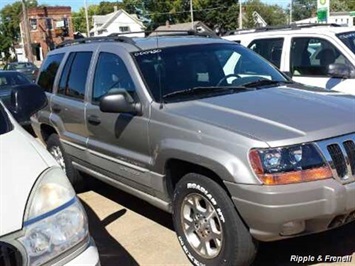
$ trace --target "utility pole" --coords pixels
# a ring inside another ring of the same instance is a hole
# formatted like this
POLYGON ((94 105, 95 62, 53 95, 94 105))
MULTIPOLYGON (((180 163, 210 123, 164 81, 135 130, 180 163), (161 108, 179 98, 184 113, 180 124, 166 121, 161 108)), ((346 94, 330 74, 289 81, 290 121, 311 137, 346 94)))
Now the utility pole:
POLYGON ((29 61, 29 62, 33 62, 33 56, 31 42, 31 37, 28 22, 28 18, 27 9, 26 5, 25 0, 22 0, 22 7, 23 19, 24 23, 23 24, 25 36, 25 40, 26 40, 24 45, 26 46, 27 53, 27 57, 29 61))
POLYGON ((239 29, 241 29, 244 27, 242 26, 243 20, 243 16, 242 11, 243 13, 242 8, 242 0, 239 0, 239 29))
POLYGON ((90 37, 89 31, 90 31, 89 27, 89 23, 88 12, 87 0, 85 0, 85 11, 86 21, 87 37, 90 37))
POLYGON ((193 10, 193 0, 190 0, 190 8, 191 22, 191 28, 193 31, 194 27, 194 23, 193 10))
POLYGON ((293 23, 292 22, 292 18, 293 6, 293 0, 290 0, 290 13, 289 24, 293 23))

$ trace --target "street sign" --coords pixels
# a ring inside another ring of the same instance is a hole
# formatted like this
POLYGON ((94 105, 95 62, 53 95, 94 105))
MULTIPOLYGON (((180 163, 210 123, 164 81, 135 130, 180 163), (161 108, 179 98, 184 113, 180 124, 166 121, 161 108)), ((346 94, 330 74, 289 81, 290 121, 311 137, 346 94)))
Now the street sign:
POLYGON ((330 4, 330 0, 317 0, 317 14, 318 22, 327 22, 327 21, 329 17, 330 4))

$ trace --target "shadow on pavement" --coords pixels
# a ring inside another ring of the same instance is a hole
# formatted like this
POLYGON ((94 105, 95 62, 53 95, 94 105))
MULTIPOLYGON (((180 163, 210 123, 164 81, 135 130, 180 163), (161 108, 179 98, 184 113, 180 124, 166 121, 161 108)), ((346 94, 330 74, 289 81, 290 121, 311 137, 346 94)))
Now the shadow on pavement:
MULTIPOLYGON (((303 265, 310 265, 320 263, 329 263, 324 260, 326 255, 335 256, 351 256, 355 251, 355 221, 347 225, 327 232, 280 241, 264 243, 260 243, 257 257, 252 265, 255 266, 263 266, 267 265, 274 266, 303 265), (296 263, 290 261, 292 255, 307 256, 314 256, 316 261, 307 263, 296 263), (317 261, 318 255, 321 255, 323 261, 317 261)), ((103 183, 95 179, 91 186, 93 191, 139 214, 144 216, 173 231, 174 229, 171 215, 153 206, 138 198, 103 183)), ((116 213, 114 217, 107 217, 102 223, 96 216, 96 224, 92 221, 92 217, 89 218, 91 224, 93 236, 98 245, 103 266, 105 266, 105 256, 119 256, 115 261, 119 261, 121 265, 134 265, 135 261, 129 255, 106 231, 104 227, 108 221, 114 220, 125 213, 116 213), (106 237, 111 238, 106 242, 106 237), (110 241, 115 242, 110 245, 110 241), (100 244, 103 245, 100 250, 100 244), (119 253, 123 250, 123 254, 119 253), (120 259, 123 259, 122 264, 120 259)), ((355 263, 355 255, 351 262, 355 263)))
POLYGON ((120 210, 110 215, 101 221, 99 217, 95 213, 83 200, 81 202, 85 209, 88 216, 90 233, 94 239, 97 246, 99 252, 100 260, 102 266, 111 266, 114 262, 116 266, 117 265, 139 265, 131 255, 110 235, 105 228, 106 226, 115 220, 118 219, 126 213, 126 209, 120 210))
POLYGON ((117 189, 98 180, 92 180, 90 185, 92 190, 97 193, 133 211, 152 220, 165 227, 173 231, 174 231, 173 223, 172 219, 171 214, 161 210, 142 200, 121 190, 117 189))
MULTIPOLYGON (((332 256, 347 256, 351 257, 355 250, 355 223, 353 222, 347 225, 330 231, 312 235, 286 240, 260 244, 258 256, 253 264, 254 266, 269 265, 277 266, 298 265, 310 265, 320 263, 331 263, 328 258, 328 262, 325 259, 327 255, 332 256), (313 262, 302 263, 290 262, 291 255, 308 256, 315 257, 313 262)), ((351 259, 354 264, 355 261, 355 257, 351 259)))

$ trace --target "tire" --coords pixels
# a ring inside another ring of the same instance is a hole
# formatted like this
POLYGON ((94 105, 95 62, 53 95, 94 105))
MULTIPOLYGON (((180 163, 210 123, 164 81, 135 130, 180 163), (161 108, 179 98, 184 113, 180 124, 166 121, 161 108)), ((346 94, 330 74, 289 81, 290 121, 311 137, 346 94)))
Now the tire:
POLYGON ((57 162, 59 165, 65 172, 68 178, 76 191, 77 192, 81 192, 85 191, 85 186, 83 178, 79 172, 73 167, 72 162, 69 155, 66 153, 57 134, 53 133, 54 134, 51 134, 47 140, 47 149, 51 154, 57 162))
POLYGON ((240 218, 230 198, 222 187, 212 180, 205 176, 198 174, 191 173, 186 175, 177 183, 173 200, 173 220, 178 239, 186 255, 193 264, 198 266, 203 265, 228 265, 239 266, 250 265, 255 258, 257 247, 256 243, 253 239, 248 230, 240 218))

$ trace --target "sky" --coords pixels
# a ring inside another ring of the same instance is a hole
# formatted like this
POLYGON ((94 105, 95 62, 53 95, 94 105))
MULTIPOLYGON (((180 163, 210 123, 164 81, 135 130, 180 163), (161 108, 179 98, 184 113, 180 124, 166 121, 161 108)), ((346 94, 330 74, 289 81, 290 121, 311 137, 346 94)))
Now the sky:
MULTIPOLYGON (((60 0, 38 0, 39 5, 40 4, 55 5, 72 6, 72 11, 77 11, 82 7, 84 6, 85 0, 70 0, 66 1, 60 0)), ((290 0, 262 0, 262 2, 269 4, 277 4, 283 7, 285 7, 292 1, 290 0)), ((16 0, 0 0, 0 10, 4 6, 8 4, 12 4, 16 0)), ((97 4, 103 0, 86 0, 88 4, 88 5, 93 4, 97 4)), ((106 0, 104 1, 117 2, 114 0, 106 0)), ((243 3, 246 0, 242 0, 243 3)))

